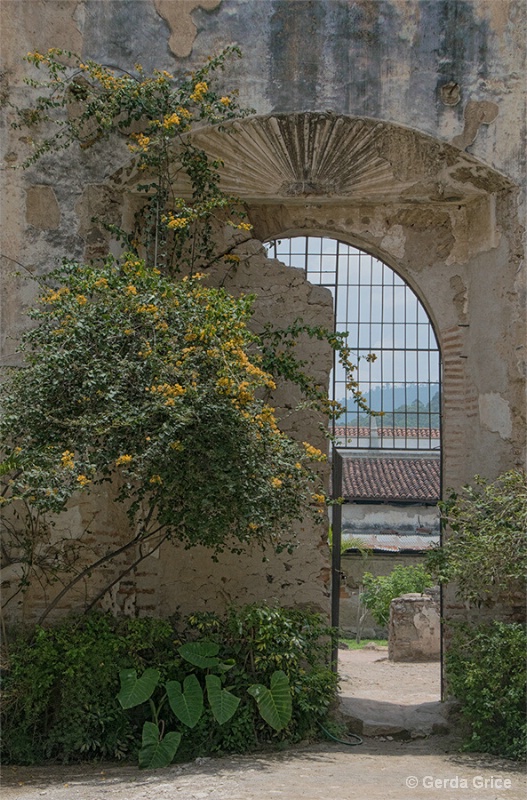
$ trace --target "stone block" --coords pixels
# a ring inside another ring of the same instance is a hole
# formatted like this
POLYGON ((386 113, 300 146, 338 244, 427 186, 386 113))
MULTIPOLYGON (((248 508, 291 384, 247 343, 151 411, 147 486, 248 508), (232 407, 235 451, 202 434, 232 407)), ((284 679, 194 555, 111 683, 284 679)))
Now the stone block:
POLYGON ((388 636, 389 659, 396 662, 405 661, 409 662, 428 661, 434 661, 440 659, 440 615, 438 598, 427 594, 409 593, 391 601, 388 636))

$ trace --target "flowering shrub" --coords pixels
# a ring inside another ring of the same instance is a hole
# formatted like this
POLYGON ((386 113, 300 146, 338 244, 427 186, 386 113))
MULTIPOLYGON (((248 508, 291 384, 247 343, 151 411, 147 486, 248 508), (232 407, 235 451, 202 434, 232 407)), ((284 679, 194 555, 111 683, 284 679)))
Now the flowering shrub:
POLYGON ((16 126, 36 127, 38 137, 26 165, 35 163, 42 155, 76 145, 84 149, 110 137, 123 138, 144 181, 135 187, 145 198, 129 231, 100 220, 123 246, 123 256, 88 265, 69 260, 46 277, 39 306, 29 313, 36 325, 21 342, 27 365, 10 376, 1 390, 3 416, 0 428, 5 450, 0 467, 0 503, 25 510, 25 523, 6 515, 4 556, 18 565, 19 584, 6 603, 36 576, 45 582, 60 576, 65 585, 43 612, 41 621, 73 585, 127 551, 130 557, 116 577, 107 578, 91 605, 167 539, 209 546, 215 553, 227 548, 237 551, 250 541, 279 549, 293 547, 290 525, 311 507, 319 520, 324 518, 325 495, 313 465, 325 456, 309 443, 299 444, 280 431, 269 398, 277 380, 291 381, 301 388, 305 403, 338 414, 293 349, 300 335, 327 341, 339 354, 358 402, 363 404, 343 335, 298 321, 281 331, 268 326, 257 336, 249 332, 252 298, 235 298, 203 284, 203 270, 219 263, 235 269, 234 243, 220 246, 213 232, 229 223, 247 236, 251 228, 241 203, 220 191, 220 164, 194 145, 191 134, 195 123, 220 124, 250 112, 238 106, 234 95, 214 90, 215 75, 238 50, 229 47, 190 75, 179 78, 161 70, 148 77, 137 64, 133 76, 55 48, 44 54, 31 52, 26 59, 49 78, 26 81, 41 92, 29 109, 20 110, 16 126), (95 544, 91 555, 79 537, 62 542, 48 535, 53 515, 64 510, 70 498, 111 481, 129 514, 131 535, 109 551, 95 544), (184 175, 190 189, 183 198, 175 195, 173 186, 184 175))
POLYGON ((130 254, 118 262, 111 258, 97 267, 68 262, 50 276, 57 286, 43 294, 40 306, 30 314, 38 324, 23 337, 27 368, 14 371, 3 389, 3 413, 0 430, 6 449, 1 502, 20 500, 39 513, 62 511, 74 493, 89 492, 103 482, 118 477, 118 501, 125 502, 136 533, 130 544, 149 542, 148 552, 169 537, 190 545, 203 544, 217 551, 228 545, 234 549, 249 541, 270 541, 278 548, 292 545, 290 538, 279 538, 312 500, 319 483, 310 463, 325 458, 318 449, 295 442, 280 431, 266 396, 275 386, 272 376, 262 368, 256 338, 247 327, 252 301, 250 297, 234 298, 221 289, 205 288, 200 274, 174 283, 130 254))
POLYGON ((222 94, 213 87, 218 72, 224 69, 228 60, 242 55, 237 47, 229 46, 190 75, 176 77, 167 71, 155 70, 152 75, 146 75, 141 65, 135 65, 135 74, 107 67, 92 60, 84 60, 70 51, 52 48, 45 53, 34 52, 27 55, 26 60, 48 76, 46 80, 26 79, 28 84, 41 91, 32 108, 21 110, 16 127, 34 127, 45 124, 48 134, 33 140, 32 154, 25 161, 26 167, 39 160, 44 154, 67 148, 77 143, 84 149, 112 137, 123 139, 134 158, 136 171, 143 178, 136 187, 145 200, 137 214, 133 230, 127 231, 106 223, 106 227, 124 243, 127 249, 147 251, 152 262, 166 273, 177 274, 184 269, 193 269, 196 263, 209 264, 230 254, 216 252, 211 222, 216 214, 243 230, 252 230, 237 199, 224 194, 219 187, 221 163, 208 157, 204 151, 193 144, 190 134, 196 123, 220 124, 246 115, 253 110, 240 107, 234 93, 222 94), (175 196, 173 186, 180 175, 185 175, 191 189, 187 198, 175 196))

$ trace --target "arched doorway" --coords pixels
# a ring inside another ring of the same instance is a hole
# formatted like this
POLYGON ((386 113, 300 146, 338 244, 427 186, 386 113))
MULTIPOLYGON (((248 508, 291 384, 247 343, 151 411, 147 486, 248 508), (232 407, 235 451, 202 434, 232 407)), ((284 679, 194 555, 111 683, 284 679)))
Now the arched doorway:
MULTIPOLYGON (((428 314, 411 287, 388 265, 368 253, 335 238, 305 235, 275 239, 267 244, 268 254, 291 267, 302 270, 310 282, 329 289, 333 295, 335 331, 346 334, 357 368, 356 380, 369 408, 377 414, 373 417, 357 406, 337 357, 334 361, 329 390, 330 398, 340 404, 343 411, 331 422, 333 497, 342 497, 345 503, 332 507, 332 624, 359 643, 364 638, 387 635, 382 632, 363 628, 376 622, 361 603, 363 585, 362 573, 372 570, 375 576, 389 576, 394 568, 410 571, 423 566, 427 551, 441 542, 437 503, 441 496, 440 436, 441 432, 441 370, 439 346, 428 314)), ((436 640, 427 633, 419 643, 389 642, 396 659, 406 647, 406 659, 439 661, 440 653, 439 606, 435 610, 436 640)), ((435 700, 439 696, 440 670, 431 666, 422 669, 424 697, 435 700)), ((339 658, 335 647, 334 664, 339 658)))

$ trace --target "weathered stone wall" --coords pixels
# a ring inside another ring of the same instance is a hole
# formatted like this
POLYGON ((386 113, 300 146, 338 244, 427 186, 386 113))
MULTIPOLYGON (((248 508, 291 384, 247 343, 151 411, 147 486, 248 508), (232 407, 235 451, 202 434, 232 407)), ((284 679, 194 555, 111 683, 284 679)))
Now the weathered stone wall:
MULTIPOLYGON (((255 107, 256 116, 234 126, 230 143, 213 131, 201 131, 199 142, 225 159, 225 184, 246 199, 258 239, 302 233, 331 235, 365 249, 389 263, 414 288, 434 323, 443 358, 443 484, 458 487, 478 473, 492 478, 509 467, 525 464, 525 275, 523 268, 525 157, 525 5, 520 0, 152 0, 8 0, 2 4, 2 99, 23 106, 31 92, 21 81, 32 70, 20 60, 28 51, 57 46, 129 71, 136 63, 182 73, 231 42, 241 45, 245 57, 226 74, 226 87, 239 89, 241 102, 255 107)), ((25 133, 10 129, 11 111, 6 105, 2 133, 2 365, 17 363, 16 338, 28 323, 24 312, 38 291, 32 277, 46 273, 63 257, 97 257, 110 247, 106 232, 91 219, 100 213, 119 223, 130 202, 130 186, 114 177, 130 161, 126 147, 113 143, 49 158, 25 173, 13 169, 32 149, 25 133)), ((198 600, 208 607, 230 599, 280 598, 323 605, 327 591, 319 537, 310 533, 294 560, 261 565, 260 556, 212 567, 204 554, 169 551, 117 589, 111 605, 139 613, 194 606, 198 600)), ((262 317, 285 321, 302 306, 310 320, 327 319, 328 305, 317 289, 307 287, 297 273, 267 262, 254 243, 245 244, 247 258, 231 286, 258 291, 262 317)), ((101 515, 97 534, 113 536, 123 521, 111 520, 103 497, 98 507, 81 513, 101 515)), ((313 425, 303 420, 302 433, 313 425)), ((291 401, 277 397, 283 408, 291 401)))
POLYGON ((371 638, 386 638, 387 630, 376 622, 370 612, 359 603, 359 596, 362 586, 364 573, 369 572, 376 577, 389 575, 396 566, 410 566, 425 565, 426 555, 419 553, 392 553, 388 554, 378 553, 369 553, 365 555, 348 552, 341 555, 341 568, 342 578, 340 590, 340 625, 347 634, 355 636, 359 628, 362 639, 371 638))

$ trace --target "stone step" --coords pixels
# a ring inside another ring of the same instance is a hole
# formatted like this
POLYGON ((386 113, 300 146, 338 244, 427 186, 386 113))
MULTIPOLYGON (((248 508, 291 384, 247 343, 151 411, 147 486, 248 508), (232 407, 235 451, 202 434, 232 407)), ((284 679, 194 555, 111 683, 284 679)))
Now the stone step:
POLYGON ((411 705, 394 703, 366 698, 345 696, 340 698, 339 710, 349 731, 364 736, 391 736, 395 738, 417 738, 429 736, 435 734, 445 734, 449 732, 449 718, 455 704, 449 701, 445 702, 436 701, 411 705))

